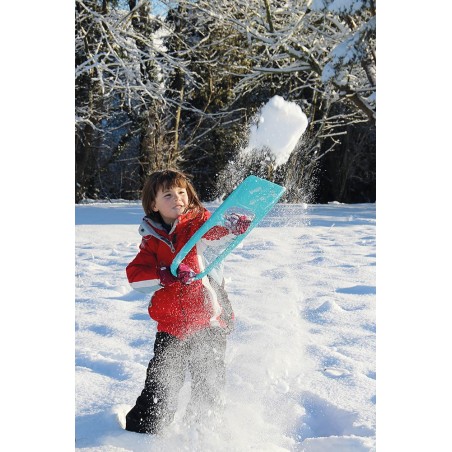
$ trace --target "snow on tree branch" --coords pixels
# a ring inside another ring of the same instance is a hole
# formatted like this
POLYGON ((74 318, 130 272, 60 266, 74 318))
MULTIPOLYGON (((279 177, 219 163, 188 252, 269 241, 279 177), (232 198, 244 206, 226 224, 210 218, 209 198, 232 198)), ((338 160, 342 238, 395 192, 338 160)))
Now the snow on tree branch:
POLYGON ((352 15, 360 12, 366 9, 371 8, 373 2, 370 0, 313 0, 311 4, 311 10, 319 12, 328 12, 333 13, 339 15, 352 15))

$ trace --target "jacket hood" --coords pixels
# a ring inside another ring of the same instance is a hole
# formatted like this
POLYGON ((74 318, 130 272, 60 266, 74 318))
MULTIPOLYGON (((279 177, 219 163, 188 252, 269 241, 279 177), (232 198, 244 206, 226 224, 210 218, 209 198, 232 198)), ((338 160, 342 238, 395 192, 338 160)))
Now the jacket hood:
MULTIPOLYGON (((143 217, 142 221, 138 229, 139 233, 142 237, 153 236, 162 241, 166 243, 171 249, 174 253, 174 246, 172 242, 169 238, 169 235, 175 231, 176 227, 180 224, 184 224, 193 220, 196 215, 197 214, 191 211, 186 213, 179 216, 174 222, 170 231, 167 232, 161 222, 152 219, 147 216, 143 217)), ((203 208, 202 212, 198 215, 203 215, 208 209, 203 208)))
POLYGON ((162 223, 152 219, 145 215, 142 220, 139 231, 141 236, 152 235, 152 232, 148 232, 152 229, 165 234, 169 234, 173 232, 179 222, 179 218, 175 220, 169 233, 162 223))

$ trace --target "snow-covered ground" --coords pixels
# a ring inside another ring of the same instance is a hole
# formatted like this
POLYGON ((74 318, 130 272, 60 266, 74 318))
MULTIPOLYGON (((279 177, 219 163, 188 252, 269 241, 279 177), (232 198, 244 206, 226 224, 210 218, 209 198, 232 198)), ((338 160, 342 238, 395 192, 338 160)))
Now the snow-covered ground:
POLYGON ((375 204, 278 205, 226 260, 227 287, 237 318, 236 330, 230 335, 226 358, 227 368, 226 407, 223 428, 216 432, 184 430, 181 420, 190 392, 188 380, 181 392, 175 421, 162 436, 156 437, 123 431, 124 416, 142 389, 147 365, 152 353, 155 325, 147 313, 148 298, 130 288, 125 277, 125 266, 136 255, 140 238, 137 229, 143 213, 139 203, 114 202, 76 205, 76 301, 75 314, 76 392, 75 423, 76 449, 88 451, 261 451, 358 452, 375 450, 376 426, 376 234, 375 204))

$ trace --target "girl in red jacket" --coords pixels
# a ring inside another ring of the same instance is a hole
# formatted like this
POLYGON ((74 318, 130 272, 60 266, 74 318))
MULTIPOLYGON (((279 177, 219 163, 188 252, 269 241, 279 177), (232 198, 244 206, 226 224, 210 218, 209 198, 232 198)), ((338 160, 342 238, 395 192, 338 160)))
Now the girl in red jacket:
MULTIPOLYGON (((152 294, 148 309, 150 317, 157 322, 157 330, 154 346, 154 356, 149 362, 144 387, 134 406, 126 416, 126 430, 142 433, 156 434, 172 421, 176 410, 178 394, 184 382, 186 369, 191 373, 191 398, 184 418, 188 422, 202 422, 222 409, 221 394, 225 381, 225 367, 224 362, 227 334, 232 328, 233 314, 224 285, 223 277, 219 269, 199 280, 193 280, 194 275, 205 268, 201 243, 191 250, 178 268, 178 276, 174 278, 169 269, 173 259, 189 239, 210 216, 209 212, 203 207, 191 183, 183 173, 173 169, 154 172, 145 183, 142 194, 142 205, 146 215, 139 228, 142 239, 139 252, 126 269, 127 277, 133 289, 152 294)), ((206 234, 202 241, 224 241, 247 230, 250 222, 246 216, 232 215, 227 220, 227 227, 217 226, 206 234)))

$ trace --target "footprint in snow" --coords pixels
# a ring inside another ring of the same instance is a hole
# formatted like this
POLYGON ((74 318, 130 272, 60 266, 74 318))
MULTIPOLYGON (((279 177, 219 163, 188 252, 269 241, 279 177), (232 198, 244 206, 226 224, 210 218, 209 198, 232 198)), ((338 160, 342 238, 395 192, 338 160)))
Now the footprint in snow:
POLYGON ((144 294, 134 290, 131 290, 121 295, 113 297, 109 297, 110 299, 114 299, 126 301, 142 301, 146 297, 144 294))
POLYGON ((358 295, 375 295, 376 293, 376 287, 374 286, 360 285, 350 287, 338 288, 337 287, 336 292, 339 293, 358 295))
POLYGON ((262 272, 262 276, 272 279, 276 280, 279 279, 283 279, 287 277, 288 275, 287 271, 276 268, 262 272))
POLYGON ((344 369, 333 367, 326 367, 321 371, 327 376, 333 378, 338 378, 350 375, 350 372, 344 369))

